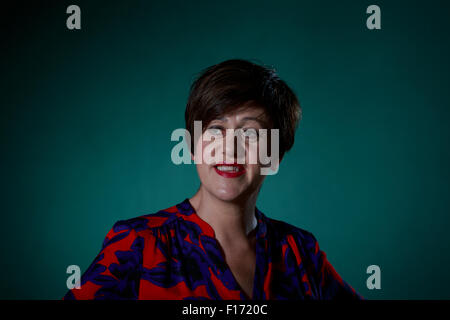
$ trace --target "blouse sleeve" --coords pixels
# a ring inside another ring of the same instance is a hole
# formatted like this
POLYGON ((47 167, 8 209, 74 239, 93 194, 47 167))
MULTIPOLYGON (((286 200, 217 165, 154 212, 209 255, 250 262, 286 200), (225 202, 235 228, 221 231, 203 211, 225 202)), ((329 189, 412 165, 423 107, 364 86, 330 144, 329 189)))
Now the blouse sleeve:
POLYGON ((118 221, 108 233, 105 238, 100 252, 82 276, 80 283, 80 287, 69 290, 63 298, 65 300, 117 299, 137 299, 139 290, 140 268, 142 261, 142 255, 143 239, 138 236, 135 230, 128 225, 123 221, 118 221))
POLYGON ((325 253, 320 249, 317 241, 314 236, 312 236, 314 240, 314 248, 313 259, 317 273, 318 281, 319 285, 320 299, 330 300, 331 299, 363 299, 352 287, 343 280, 330 263, 327 258, 325 253))

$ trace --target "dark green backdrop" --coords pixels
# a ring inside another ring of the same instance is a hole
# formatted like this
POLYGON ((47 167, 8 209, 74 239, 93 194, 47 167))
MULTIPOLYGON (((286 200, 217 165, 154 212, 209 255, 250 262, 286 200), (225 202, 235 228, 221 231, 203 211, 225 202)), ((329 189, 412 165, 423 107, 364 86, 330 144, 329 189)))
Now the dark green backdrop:
POLYGON ((115 221, 157 211, 193 195, 199 183, 194 166, 175 166, 170 159, 172 130, 184 126, 184 109, 191 81, 201 69, 229 58, 254 59, 273 66, 298 95, 305 113, 294 146, 284 159, 278 174, 267 179, 258 201, 258 207, 270 217, 280 219, 313 232, 335 268, 356 290, 368 299, 409 299, 450 298, 449 251, 449 98, 449 6, 446 1, 128 1, 86 1, 16 2, 14 6, 2 4, 1 116, 0 121, 1 235, 0 299, 60 299, 66 292, 66 266, 76 263, 84 271, 99 251, 104 237, 115 221), (66 9, 71 3, 81 6, 82 30, 70 32, 66 27, 66 9), (381 7, 382 30, 369 31, 366 27, 366 7, 375 3, 381 7), (381 267, 381 290, 368 291, 366 269, 371 263, 381 267))

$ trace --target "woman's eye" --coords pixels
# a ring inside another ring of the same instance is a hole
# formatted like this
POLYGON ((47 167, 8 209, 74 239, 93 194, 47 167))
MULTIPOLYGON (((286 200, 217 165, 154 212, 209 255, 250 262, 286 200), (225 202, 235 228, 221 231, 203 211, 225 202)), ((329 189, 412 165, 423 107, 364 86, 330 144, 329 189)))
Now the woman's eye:
POLYGON ((247 137, 252 140, 254 140, 258 138, 258 134, 256 130, 254 129, 244 129, 243 132, 245 137, 247 137))
POLYGON ((210 135, 218 135, 222 134, 222 130, 219 128, 208 128, 207 130, 210 135))

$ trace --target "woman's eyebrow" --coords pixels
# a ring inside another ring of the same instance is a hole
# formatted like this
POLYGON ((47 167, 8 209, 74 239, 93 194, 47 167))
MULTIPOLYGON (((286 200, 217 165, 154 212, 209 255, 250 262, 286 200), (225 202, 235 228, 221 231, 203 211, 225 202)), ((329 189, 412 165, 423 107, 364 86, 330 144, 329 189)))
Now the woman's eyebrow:
MULTIPOLYGON (((238 122, 243 123, 244 123, 248 121, 255 121, 264 126, 268 125, 267 121, 265 121, 262 117, 258 116, 257 117, 251 116, 246 116, 248 117, 244 117, 238 122)), ((228 121, 228 117, 223 116, 215 119, 212 121, 221 121, 226 122, 228 121)))
POLYGON ((241 122, 249 121, 253 121, 262 122, 261 118, 257 117, 246 117, 242 118, 241 122))
POLYGON ((268 123, 264 118, 260 117, 244 117, 243 119, 242 117, 241 123, 244 123, 248 121, 253 121, 257 122, 263 127, 269 126, 268 125, 268 123))

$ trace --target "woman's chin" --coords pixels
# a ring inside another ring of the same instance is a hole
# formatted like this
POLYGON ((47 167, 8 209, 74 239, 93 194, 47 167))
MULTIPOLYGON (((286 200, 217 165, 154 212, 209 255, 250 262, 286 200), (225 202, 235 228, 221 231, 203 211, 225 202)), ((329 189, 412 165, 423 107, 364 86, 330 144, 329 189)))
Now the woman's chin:
POLYGON ((239 190, 233 189, 235 190, 228 190, 221 189, 217 190, 216 189, 215 195, 217 198, 223 201, 229 201, 231 202, 239 199, 242 195, 244 193, 239 190))

